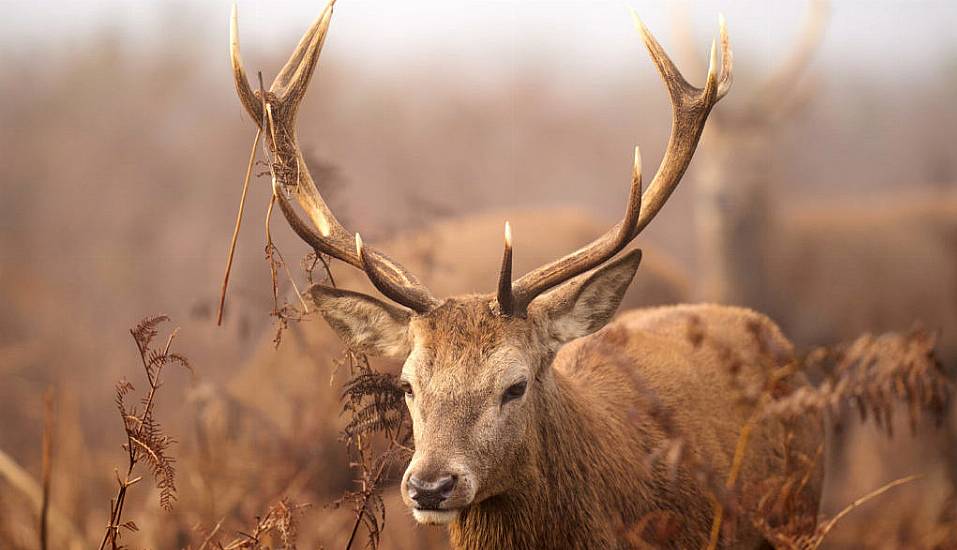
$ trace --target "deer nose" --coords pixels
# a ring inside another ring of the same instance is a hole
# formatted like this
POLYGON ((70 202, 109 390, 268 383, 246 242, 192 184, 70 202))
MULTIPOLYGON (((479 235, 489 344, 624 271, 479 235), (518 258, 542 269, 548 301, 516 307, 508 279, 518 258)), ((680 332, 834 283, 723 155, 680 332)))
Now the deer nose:
POLYGON ((413 475, 409 477, 407 484, 409 498, 415 501, 419 508, 425 510, 435 510, 439 509, 440 504, 449 497, 457 482, 458 476, 454 475, 445 475, 433 480, 423 480, 413 475))

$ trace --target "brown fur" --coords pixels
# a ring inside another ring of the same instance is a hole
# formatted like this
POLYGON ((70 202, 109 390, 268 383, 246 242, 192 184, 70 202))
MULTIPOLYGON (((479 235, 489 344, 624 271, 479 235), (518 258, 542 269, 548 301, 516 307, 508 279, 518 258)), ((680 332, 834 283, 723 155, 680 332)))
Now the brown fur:
MULTIPOLYGON (((764 317, 747 310, 704 305, 632 311, 599 332, 562 348, 550 368, 542 368, 528 404, 533 422, 524 434, 515 434, 524 444, 497 469, 509 472, 505 490, 467 508, 449 530, 454 548, 607 548, 626 547, 622 533, 650 512, 666 510, 681 518, 683 528, 668 544, 675 548, 701 547, 705 543, 713 514, 709 499, 684 465, 672 481, 664 468, 647 468, 643 460, 670 436, 649 413, 659 406, 673 414, 674 427, 687 437, 691 451, 713 466, 717 475, 726 477, 737 436, 749 412, 735 402, 735 393, 727 386, 729 374, 717 349, 732 346, 747 376, 762 374, 748 369, 774 368, 790 358, 791 346, 774 325, 764 317), (696 344, 688 339, 689 324, 695 324, 705 337, 696 344), (755 325, 765 342, 753 337, 755 325)), ((744 489, 784 469, 783 435, 786 428, 799 431, 802 451, 812 454, 819 443, 820 420, 808 418, 795 425, 772 424, 755 436, 741 478, 744 489)), ((458 329, 451 333, 447 351, 469 346, 466 355, 485 353, 508 328, 509 321, 481 314, 476 302, 455 302, 429 321, 436 329, 451 321, 458 329), (476 342, 468 339, 475 329, 488 336, 476 342)), ((742 524, 736 545, 753 548, 761 541, 754 531, 742 524)), ((477 361, 449 361, 447 355, 439 368, 458 370, 477 361)), ((816 502, 820 489, 820 471, 805 497, 816 502)), ((455 379, 476 375, 457 372, 455 379)))

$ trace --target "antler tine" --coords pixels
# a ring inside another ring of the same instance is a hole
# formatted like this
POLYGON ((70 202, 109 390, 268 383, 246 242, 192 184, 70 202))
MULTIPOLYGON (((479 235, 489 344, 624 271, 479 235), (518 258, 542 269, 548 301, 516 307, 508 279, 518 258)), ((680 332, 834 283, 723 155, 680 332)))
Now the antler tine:
POLYGON ((716 101, 722 99, 729 91, 733 83, 733 54, 727 29, 726 18, 722 12, 719 16, 719 31, 722 54, 722 58, 721 77, 719 81, 716 101))
POLYGON ((672 128, 664 157, 644 199, 644 206, 635 229, 635 234, 640 233, 654 217, 670 196, 680 181, 691 160, 711 109, 728 91, 733 81, 733 56, 724 20, 720 18, 722 54, 721 75, 717 75, 716 46, 712 44, 707 82, 704 89, 695 88, 685 80, 657 41, 635 14, 636 25, 657 68, 669 91, 673 107, 672 128))
POLYGON ((829 2, 825 0, 810 0, 808 10, 806 14, 798 37, 784 62, 778 65, 777 70, 767 77, 755 95, 754 102, 759 105, 765 117, 775 119, 785 116, 801 103, 802 88, 796 84, 811 63, 814 53, 822 41, 829 14, 829 2))
POLYGON ((318 61, 330 23, 335 0, 331 0, 303 36, 293 53, 273 83, 269 92, 255 94, 249 85, 239 52, 238 27, 235 6, 232 13, 230 47, 234 76, 239 97, 250 116, 264 130, 273 180, 273 192, 287 221, 298 236, 319 252, 324 253, 365 271, 375 286, 389 298, 420 313, 427 312, 439 303, 416 278, 388 256, 369 247, 353 248, 354 237, 336 218, 323 199, 306 165, 296 139, 295 122, 297 111, 318 61), (286 194, 292 195, 312 221, 312 226, 302 219, 286 194))
POLYGON ((252 119, 259 124, 263 120, 262 103, 250 86, 243 64, 240 52, 238 29, 238 20, 237 7, 234 3, 231 10, 230 25, 230 39, 229 43, 231 62, 237 93, 243 106, 252 119))
POLYGON ((294 118, 306 90, 317 65, 330 23, 335 0, 330 0, 323 12, 304 35, 296 49, 271 86, 271 91, 282 98, 287 117, 294 118))
POLYGON ((497 292, 497 300, 500 311, 503 315, 512 316, 514 306, 512 290, 512 237, 511 226, 507 220, 504 228, 505 244, 503 258, 497 292))
POLYGON ((422 313, 429 311, 438 303, 423 285, 409 285, 407 281, 407 273, 396 264, 380 253, 375 253, 375 258, 367 252, 367 248, 363 244, 360 234, 355 233, 356 252, 371 283, 386 297, 417 312, 422 313), (387 271, 391 266, 392 272, 387 271))
MULTIPOLYGON (((565 257, 544 266, 522 277, 512 285, 511 299, 513 304, 509 309, 513 315, 524 316, 531 301, 541 293, 571 278, 587 271, 603 263, 621 251, 637 234, 633 230, 637 223, 642 209, 642 183, 640 149, 635 147, 632 180, 626 212, 623 221, 616 224, 597 240, 565 257)), ((511 247, 507 246, 507 254, 510 260, 511 247)), ((503 311, 507 311, 500 300, 500 306, 503 311)))
MULTIPOLYGON (((673 34, 676 36, 680 52, 679 59, 682 63, 688 66, 696 72, 705 70, 704 66, 700 63, 699 58, 695 52, 696 48, 688 13, 683 3, 676 3, 672 15, 673 34)), ((722 56, 721 77, 718 83, 718 99, 722 98, 727 93, 731 86, 733 78, 732 66, 733 60, 726 24, 726 20, 723 14, 719 14, 719 31, 722 56)), ((712 68, 708 66, 709 76, 712 68)))
MULTIPOLYGON (((304 34, 286 63, 276 76, 269 90, 279 95, 288 87, 293 76, 300 68, 303 57, 312 47, 314 38, 318 33, 323 40, 329 25, 335 1, 332 0, 304 34)), ((311 66, 315 68, 315 62, 311 66)))
POLYGON ((528 306, 535 297, 565 281, 600 265, 619 252, 644 229, 662 207, 679 183, 691 160, 711 109, 727 92, 732 82, 732 59, 731 48, 723 18, 720 18, 722 61, 719 75, 716 44, 712 44, 707 82, 703 89, 696 88, 687 81, 633 10, 635 24, 668 91, 673 108, 672 129, 665 154, 646 194, 641 195, 641 176, 639 152, 636 147, 632 187, 625 218, 592 243, 567 256, 528 273, 512 285, 514 315, 525 315, 528 306))

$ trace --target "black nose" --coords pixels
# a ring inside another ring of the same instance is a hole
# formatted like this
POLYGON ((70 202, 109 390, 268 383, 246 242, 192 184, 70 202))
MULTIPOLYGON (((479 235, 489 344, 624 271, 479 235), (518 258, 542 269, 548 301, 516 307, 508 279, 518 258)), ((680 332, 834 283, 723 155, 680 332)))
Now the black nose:
POLYGON ((433 480, 423 480, 413 475, 409 477, 407 484, 409 497, 414 500, 419 508, 425 510, 435 510, 439 509, 440 504, 449 497, 457 482, 457 476, 453 475, 445 475, 433 480))

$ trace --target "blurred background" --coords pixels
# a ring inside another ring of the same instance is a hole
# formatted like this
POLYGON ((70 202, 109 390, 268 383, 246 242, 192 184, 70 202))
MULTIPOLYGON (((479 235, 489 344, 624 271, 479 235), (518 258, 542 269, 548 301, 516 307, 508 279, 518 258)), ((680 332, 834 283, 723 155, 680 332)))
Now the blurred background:
MULTIPOLYGON (((513 220, 517 260, 528 268, 594 238, 620 215, 629 181, 633 146, 641 145, 648 182, 669 138, 668 98, 626 10, 633 6, 694 84, 702 84, 719 11, 726 16, 735 55, 735 86, 717 109, 685 181, 641 240, 648 261, 638 275, 635 305, 708 300, 756 307, 778 321, 802 352, 872 331, 905 331, 918 324, 941 332, 938 349, 946 367, 957 357, 957 55, 957 5, 949 1, 637 1, 339 1, 319 68, 299 118, 300 143, 327 197, 348 227, 383 247, 439 289, 451 292, 492 290, 502 221, 513 220)), ((223 270, 254 130, 235 97, 227 52, 229 2, 3 1, 0 114, 0 452, 9 470, 40 480, 44 391, 53 388, 56 428, 52 502, 89 546, 102 537, 125 439, 113 402, 115 380, 142 376, 128 330, 147 314, 166 313, 181 327, 175 347, 191 359, 195 375, 169 371, 157 414, 179 442, 181 502, 174 513, 157 518, 155 497, 145 483, 127 506, 142 532, 128 535, 139 546, 196 548, 218 522, 232 534, 283 493, 314 504, 301 528, 327 547, 342 547, 341 518, 323 507, 351 485, 344 452, 336 444, 339 380, 329 380, 339 350, 320 320, 293 326, 275 351, 272 285, 263 252, 268 177, 253 178, 232 274, 224 325, 214 326, 223 270), (296 477, 318 466, 335 473, 296 477), (225 452, 236 462, 224 467, 214 453, 225 452)), ((936 481, 910 487, 912 503, 940 496, 953 467, 953 428, 873 443, 865 430, 847 442, 828 498, 832 511, 890 479, 919 470, 936 481)), ((239 18, 246 69, 270 80, 322 5, 316 2, 239 1, 239 18)), ((0 525, 0 547, 34 547, 36 513, 31 497, 6 472, 0 486, 0 525)), ((293 269, 307 250, 276 215, 273 236, 293 269)))

